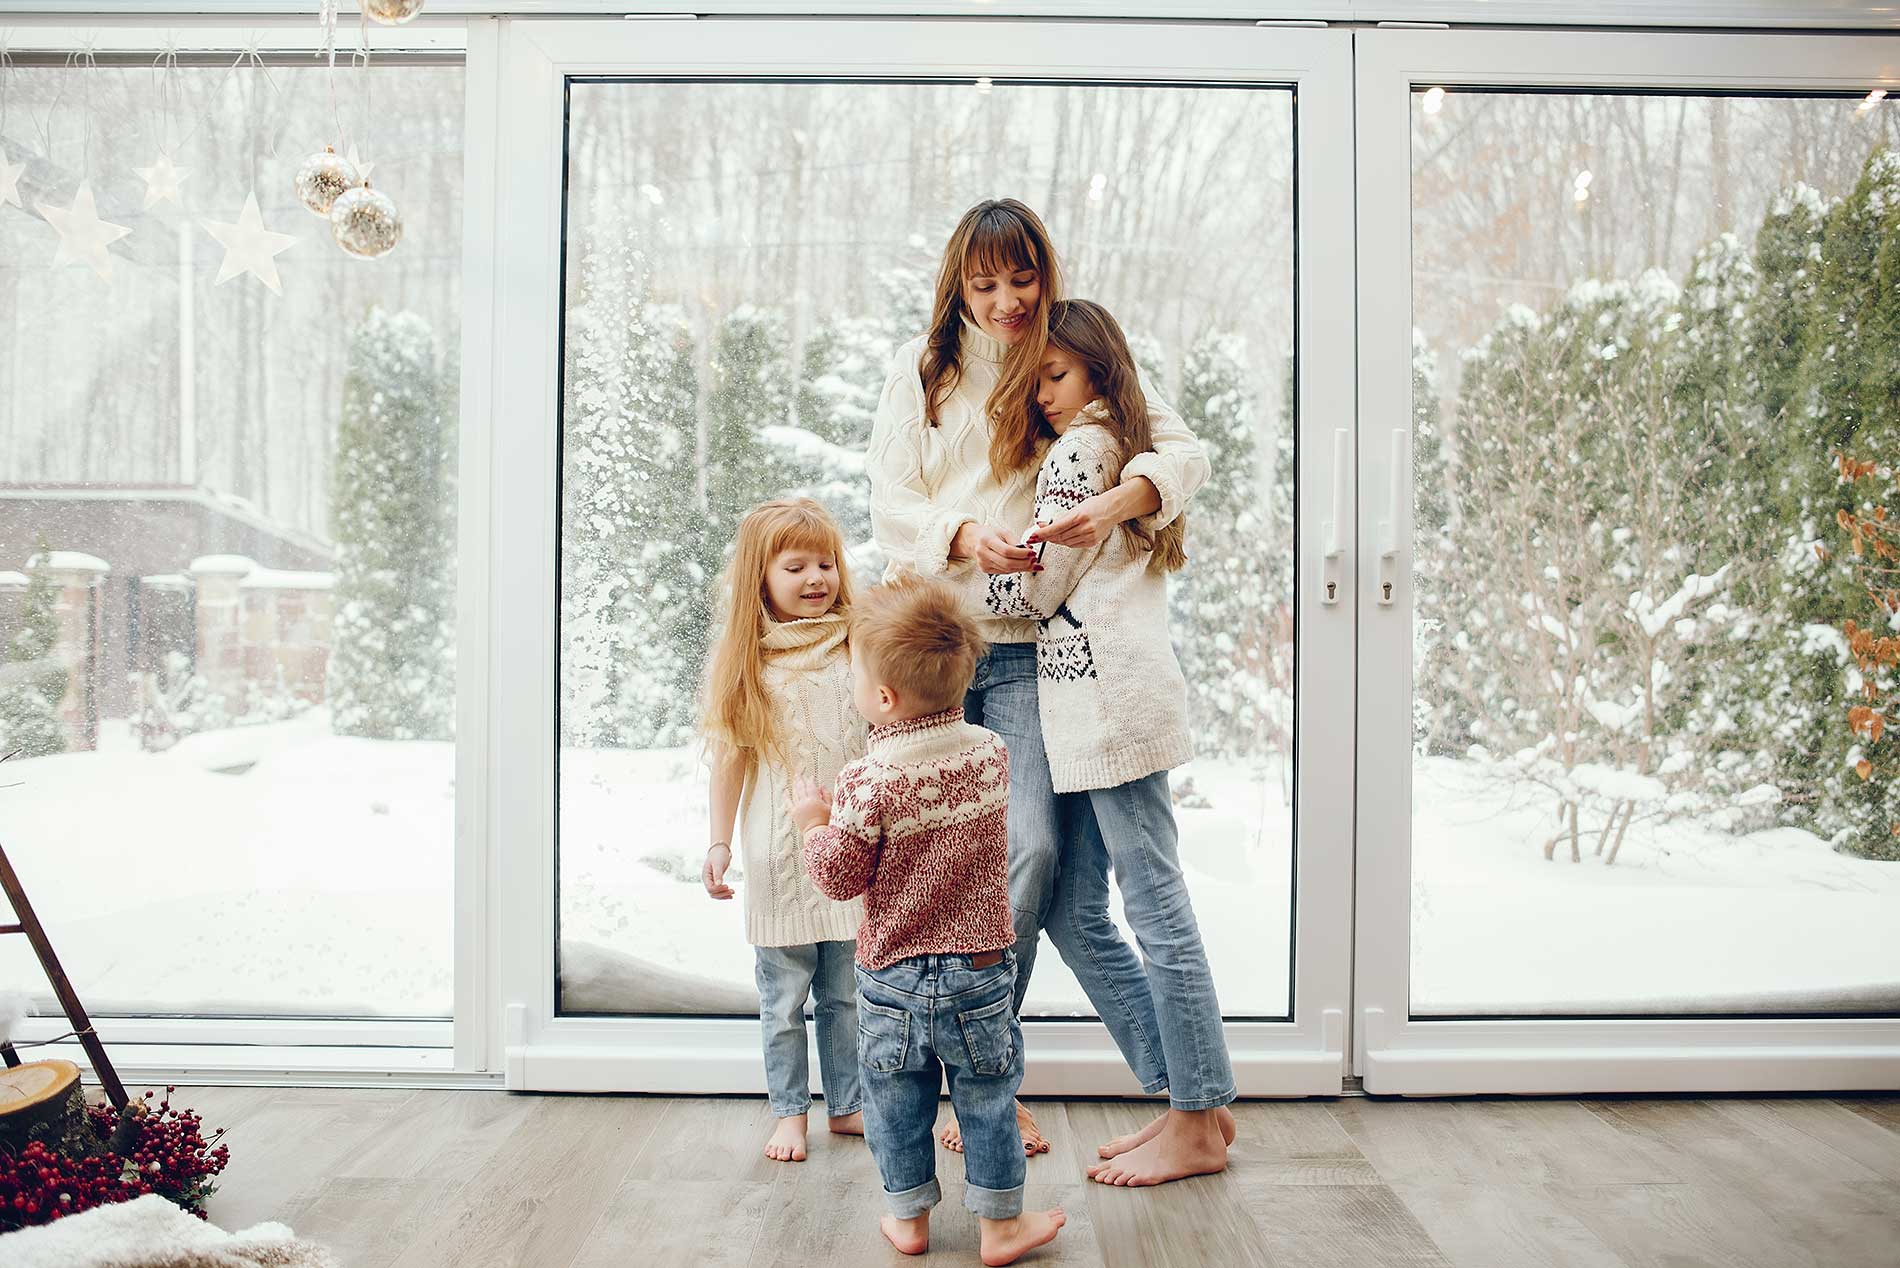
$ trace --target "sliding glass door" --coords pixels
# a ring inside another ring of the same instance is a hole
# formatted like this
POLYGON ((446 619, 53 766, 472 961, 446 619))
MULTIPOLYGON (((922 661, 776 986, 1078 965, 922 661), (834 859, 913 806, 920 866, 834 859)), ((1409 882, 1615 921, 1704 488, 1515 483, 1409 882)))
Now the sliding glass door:
MULTIPOLYGON (((1172 630, 1188 679, 1198 755, 1172 782, 1184 864, 1244 1084, 1256 1092, 1336 1091, 1342 1070, 1349 841, 1347 713, 1306 703, 1350 696, 1352 597, 1321 521, 1349 524, 1349 170, 1339 147, 1310 142, 1346 128, 1347 36, 1250 32, 1216 43, 1191 30, 965 24, 937 27, 924 50, 897 24, 517 24, 506 38, 507 94, 521 106, 504 137, 504 160, 523 164, 506 214, 518 254, 549 269, 503 310, 504 345, 522 349, 520 408, 548 421, 496 463, 498 534, 509 592, 557 596, 503 612, 502 641, 529 650, 496 685, 497 708, 523 718, 501 813, 520 849, 506 855, 512 1080, 524 1086, 740 1089, 758 1081, 752 956, 734 906, 710 902, 698 882, 706 838, 707 779, 694 726, 713 603, 737 513, 763 498, 801 492, 820 499, 841 522, 860 578, 885 570, 870 531, 863 448, 895 349, 925 330, 941 246, 962 209, 988 196, 1015 195, 1038 209, 1055 237, 1070 289, 1115 311, 1153 383, 1207 446, 1214 473, 1190 512, 1189 567, 1172 580, 1172 630)), ((1059 955, 1041 958, 1026 1011, 1035 1019, 1031 1083, 1052 1091, 1125 1091, 1133 1085, 1059 955)))
POLYGON ((1359 995, 1365 1084, 1376 1092, 1851 1085, 1895 1072, 1900 1004, 1900 787, 1883 733, 1892 693, 1893 549, 1885 505, 1894 489, 1892 291, 1885 264, 1900 241, 1900 120, 1876 92, 1879 45, 1787 38, 1376 32, 1360 37, 1361 473, 1363 484, 1361 595, 1359 995))

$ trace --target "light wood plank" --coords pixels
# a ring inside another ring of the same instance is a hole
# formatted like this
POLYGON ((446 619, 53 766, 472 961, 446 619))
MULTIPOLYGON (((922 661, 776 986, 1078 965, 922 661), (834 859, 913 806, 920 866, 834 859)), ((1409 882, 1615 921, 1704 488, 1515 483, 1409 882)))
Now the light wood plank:
POLYGON ((1552 1187, 1546 1190, 1559 1207, 1583 1223, 1631 1268, 1833 1268, 1786 1235, 1786 1231, 1760 1203, 1721 1185, 1701 1183, 1552 1187))
POLYGON ((1682 1178, 1669 1167, 1667 1158, 1644 1147, 1576 1101, 1532 1098, 1400 1100, 1355 1098, 1329 1102, 1330 1112, 1387 1184, 1577 1184, 1670 1182, 1682 1178))
POLYGON ((775 1184, 627 1180, 612 1197, 601 1220, 595 1226, 573 1260, 573 1268, 623 1268, 630 1264, 691 1265, 695 1268, 738 1268, 749 1263, 773 1210, 775 1184))
POLYGON ((225 1228, 238 1228, 273 1219, 296 1225, 304 1206, 347 1158, 375 1136, 393 1112, 423 1093, 406 1090, 378 1089, 259 1089, 249 1108, 232 1122, 225 1140, 232 1156, 219 1190, 206 1206, 210 1218, 225 1228))
POLYGON ((1391 1188, 1449 1260, 1463 1268, 1493 1268, 1508 1264, 1516 1268, 1627 1268, 1624 1261, 1580 1220, 1566 1211, 1539 1186, 1394 1184, 1391 1188))
POLYGON ((1253 1184, 1381 1184, 1380 1175, 1331 1112, 1329 1101, 1287 1101, 1237 1102, 1231 1107, 1236 1117, 1237 1137, 1230 1154, 1230 1170, 1253 1184))
POLYGON ((1448 1268, 1448 1262, 1425 1228, 1392 1190, 1384 1185, 1263 1185, 1247 1183, 1241 1187, 1271 1260, 1294 1268, 1448 1268))
POLYGON ((1883 1177, 1810 1136, 1794 1130, 1748 1101, 1713 1101, 1671 1098, 1598 1100, 1586 1103, 1589 1110, 1644 1148, 1680 1181, 1723 1187, 1760 1199, 1770 1199, 1792 1190, 1838 1182, 1871 1182, 1883 1177))

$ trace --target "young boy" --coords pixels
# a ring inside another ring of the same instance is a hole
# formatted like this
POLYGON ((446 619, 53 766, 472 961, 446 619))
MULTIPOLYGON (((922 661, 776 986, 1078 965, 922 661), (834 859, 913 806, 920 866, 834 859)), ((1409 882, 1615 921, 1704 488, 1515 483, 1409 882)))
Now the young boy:
POLYGON ((999 737, 964 720, 961 703, 984 649, 981 637, 949 589, 908 575, 873 589, 856 604, 850 633, 855 704, 871 725, 868 754, 842 768, 834 795, 801 780, 792 805, 810 877, 821 892, 838 901, 865 894, 865 919, 857 937, 856 964, 865 1127, 892 1213, 880 1221, 885 1236, 905 1255, 928 1249, 930 1211, 941 1198, 932 1132, 945 1074, 965 1144, 965 1205, 979 1218, 984 1264, 1005 1265, 1054 1238, 1066 1219, 1061 1209, 1023 1212, 1025 1161, 1013 1104, 1023 1073, 1022 1035, 1011 1004, 1015 970, 1007 877, 1007 753, 999 737))

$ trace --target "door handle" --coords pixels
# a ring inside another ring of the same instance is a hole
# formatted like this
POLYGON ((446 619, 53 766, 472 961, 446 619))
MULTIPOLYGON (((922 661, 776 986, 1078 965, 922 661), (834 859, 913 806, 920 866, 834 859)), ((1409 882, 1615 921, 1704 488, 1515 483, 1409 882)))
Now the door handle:
POLYGON ((1379 576, 1379 590, 1377 601, 1381 606, 1390 606, 1393 602, 1398 579, 1398 561, 1399 551, 1398 528, 1403 521, 1404 499, 1410 497, 1410 433, 1402 429, 1391 433, 1391 443, 1387 516, 1378 526, 1379 576))
POLYGON ((1347 508, 1350 496, 1349 469, 1351 436, 1348 429, 1340 428, 1335 430, 1333 452, 1331 518, 1322 522, 1321 531, 1323 553, 1321 573, 1321 602, 1328 605, 1337 604, 1343 588, 1342 578, 1347 508))

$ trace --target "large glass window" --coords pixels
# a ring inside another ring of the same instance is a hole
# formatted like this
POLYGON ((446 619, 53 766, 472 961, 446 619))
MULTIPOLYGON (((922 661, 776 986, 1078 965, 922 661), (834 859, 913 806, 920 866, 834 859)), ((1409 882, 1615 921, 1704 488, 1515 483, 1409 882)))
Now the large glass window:
POLYGON ((1892 499, 1900 439, 1892 413, 1899 314, 1890 266, 1900 241, 1900 162, 1892 107, 1860 99, 1431 90, 1414 94, 1412 183, 1417 600, 1411 1008, 1419 1016, 1860 1013, 1900 1010, 1900 790, 1887 723, 1895 691, 1892 499))
MULTIPOLYGON (((160 66, 7 66, 0 175, 18 170, 19 207, 0 199, 0 664, 0 750, 21 750, 0 772, 0 833, 76 988, 93 1012, 444 1017, 451 1011, 456 409, 461 249, 463 70, 446 62, 328 71, 319 63, 160 66), (371 261, 345 254, 292 190, 301 161, 337 137, 340 122, 402 215, 402 241, 371 261), (261 225, 296 242, 267 240, 255 274, 233 270, 232 226, 246 227, 251 193, 261 225), (109 228, 97 270, 61 249, 60 224, 77 243, 93 211, 109 228)), ((0 939, 0 981, 43 981, 22 939, 0 939)))
MULTIPOLYGON (((1158 387, 1207 446, 1215 474, 1190 508, 1189 569, 1173 578, 1174 635, 1188 676, 1200 755, 1173 779, 1183 858, 1225 1011, 1279 1017, 1290 1011, 1292 840, 1292 93, 1276 89, 905 83, 661 83, 573 82, 569 102, 560 637, 559 902, 562 1011, 756 1013, 753 959, 736 905, 709 901, 698 879, 706 844, 707 779, 695 746, 696 696, 712 625, 710 599, 738 513, 764 498, 801 491, 823 500, 842 521, 861 583, 879 576, 861 454, 893 350, 925 329, 939 251, 958 215, 980 198, 1013 194, 1037 208, 1051 229, 1073 294, 1103 301, 1121 320, 1158 387)), ((1055 954, 1039 959, 1029 1009, 1054 1016, 1087 1012, 1086 998, 1055 954)))

